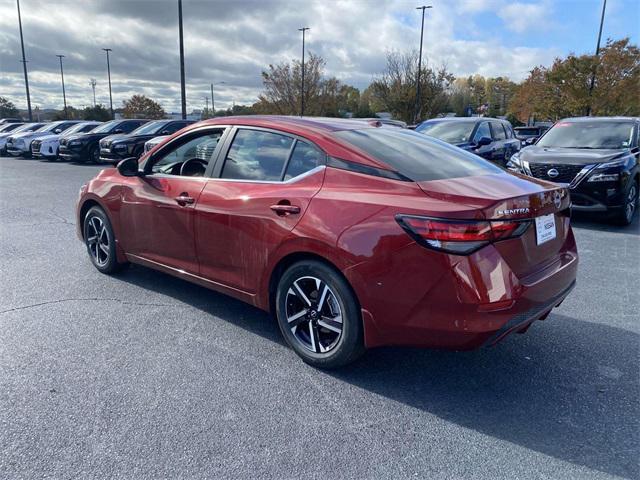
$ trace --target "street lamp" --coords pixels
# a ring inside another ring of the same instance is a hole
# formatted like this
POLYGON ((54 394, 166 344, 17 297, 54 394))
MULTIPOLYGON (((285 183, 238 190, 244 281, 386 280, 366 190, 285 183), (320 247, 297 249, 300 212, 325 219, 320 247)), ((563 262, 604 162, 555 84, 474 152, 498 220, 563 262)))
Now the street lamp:
POLYGON ((113 50, 109 48, 103 48, 102 50, 106 52, 107 63, 108 73, 109 96, 110 98, 110 106, 111 118, 114 119, 113 105, 112 98, 112 90, 110 72, 110 65, 109 52, 113 50))
POLYGON ((214 84, 217 85, 225 84, 227 82, 221 81, 219 82, 215 82, 210 84, 211 90, 211 96, 212 108, 213 116, 215 116, 215 108, 214 91, 214 87, 213 89, 214 84))
POLYGON ((62 84, 62 88, 64 105, 65 119, 68 119, 68 115, 66 99, 66 95, 64 81, 63 65, 62 58, 64 58, 64 55, 56 55, 59 59, 60 65, 62 84))
POLYGON ((599 55, 603 25, 605 15, 606 5, 606 0, 603 0, 603 4, 597 44, 596 52, 595 54, 596 58, 596 62, 594 65, 593 71, 590 82, 589 91, 588 97, 587 116, 591 116, 591 101, 592 93, 595 83, 596 73, 599 59, 599 55))
POLYGON ((185 78, 184 55, 183 29, 182 8, 182 0, 178 0, 178 8, 179 30, 179 43, 180 65, 181 87, 181 97, 182 119, 186 119, 186 95, 185 78))
POLYGON ((422 15, 421 34, 420 38, 419 59, 417 78, 416 89, 416 99, 414 119, 414 123, 418 121, 421 110, 421 86, 420 82, 421 78, 421 66, 422 58, 423 42, 424 26, 425 10, 433 7, 429 5, 430 6, 423 6, 415 8, 422 11, 422 15))
POLYGON ((22 25, 21 20, 20 4, 18 0, 17 1, 17 5, 19 25, 20 39, 21 41, 22 59, 24 74, 26 91, 29 121, 32 122, 33 118, 30 97, 28 78, 27 68, 25 54, 22 25))
POLYGON ((304 90, 305 68, 305 32, 311 28, 308 27, 304 27, 297 30, 302 32, 302 59, 301 82, 301 111, 300 116, 304 116, 304 90))

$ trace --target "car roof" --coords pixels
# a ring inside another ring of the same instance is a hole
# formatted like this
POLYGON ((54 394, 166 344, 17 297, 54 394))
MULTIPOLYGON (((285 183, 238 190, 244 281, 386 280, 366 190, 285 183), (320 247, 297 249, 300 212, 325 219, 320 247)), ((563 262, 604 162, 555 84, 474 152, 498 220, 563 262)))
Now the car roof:
POLYGON ((245 116, 237 116, 219 117, 198 122, 187 127, 186 132, 202 128, 204 126, 241 126, 263 128, 269 128, 289 134, 296 135, 306 138, 315 143, 325 151, 328 155, 340 158, 351 158, 361 163, 379 168, 389 169, 389 166, 365 153, 354 148, 354 146, 332 134, 339 131, 384 128, 380 122, 370 122, 358 119, 347 119, 316 117, 281 116, 273 115, 247 115, 245 116))
POLYGON ((560 120, 560 122, 584 122, 588 121, 592 122, 596 122, 617 121, 640 122, 640 117, 611 116, 584 116, 582 117, 570 117, 560 120))
POLYGON ((440 118, 435 118, 426 120, 421 123, 432 122, 472 122, 491 121, 495 121, 500 122, 509 123, 507 120, 490 117, 444 117, 440 118))
POLYGON ((371 125, 366 119, 348 119, 324 117, 308 117, 269 115, 248 115, 246 116, 240 116, 218 117, 214 119, 206 120, 201 123, 214 125, 219 124, 260 126, 287 129, 292 128, 326 133, 344 130, 352 130, 366 128, 375 128, 375 125, 371 125))

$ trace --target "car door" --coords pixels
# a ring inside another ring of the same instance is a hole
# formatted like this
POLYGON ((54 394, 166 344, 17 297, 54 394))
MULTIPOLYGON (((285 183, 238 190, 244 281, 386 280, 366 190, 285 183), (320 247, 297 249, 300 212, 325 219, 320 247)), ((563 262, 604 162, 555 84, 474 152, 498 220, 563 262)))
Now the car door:
POLYGON ((501 165, 504 165, 504 161, 506 153, 506 133, 502 124, 494 121, 495 122, 490 122, 493 143, 491 144, 492 148, 490 158, 492 161, 501 165))
POLYGON ((216 148, 226 129, 218 127, 188 132, 169 143, 149 158, 142 166, 143 175, 136 177, 125 177, 121 192, 121 225, 126 226, 122 229, 123 247, 126 253, 193 274, 197 274, 199 269, 194 240, 194 213, 201 193, 207 181, 209 172, 213 166, 212 160, 217 153, 216 148))
MULTIPOLYGON (((481 138, 485 137, 491 139, 492 139, 491 131, 489 126, 489 122, 484 121, 479 123, 473 136, 473 143, 477 144, 481 138)), ((484 158, 491 160, 492 156, 492 144, 487 145, 482 145, 477 147, 473 152, 480 156, 484 158)))
POLYGON ((239 127, 230 132, 227 147, 223 150, 212 179, 207 182, 196 208, 196 246, 200 263, 201 276, 216 282, 244 292, 256 293, 259 275, 274 251, 290 233, 302 217, 312 198, 320 189, 324 176, 325 154, 309 141, 275 131, 248 127, 239 127))

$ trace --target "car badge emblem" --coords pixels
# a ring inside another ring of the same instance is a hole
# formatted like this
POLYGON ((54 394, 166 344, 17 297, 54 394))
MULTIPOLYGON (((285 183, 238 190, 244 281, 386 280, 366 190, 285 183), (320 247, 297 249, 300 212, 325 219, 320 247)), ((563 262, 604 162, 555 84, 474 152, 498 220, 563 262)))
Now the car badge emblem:
POLYGON ((559 172, 557 169, 553 168, 547 171, 547 173, 548 177, 553 178, 557 178, 555 177, 559 176, 559 172))
POLYGON ((557 207, 555 208, 560 208, 562 201, 561 195, 559 191, 556 191, 554 194, 554 205, 557 207))

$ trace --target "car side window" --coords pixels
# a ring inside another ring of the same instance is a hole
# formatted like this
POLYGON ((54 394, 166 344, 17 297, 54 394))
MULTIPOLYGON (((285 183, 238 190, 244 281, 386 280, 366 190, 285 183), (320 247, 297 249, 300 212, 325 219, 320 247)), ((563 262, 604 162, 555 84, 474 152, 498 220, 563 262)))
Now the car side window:
POLYGON ((176 122, 168 125, 161 131, 166 132, 168 132, 166 134, 170 135, 185 127, 187 125, 184 123, 180 122, 176 122))
POLYGON ((219 141, 222 135, 223 129, 203 134, 179 143, 176 147, 163 151, 156 161, 154 157, 153 164, 149 167, 145 167, 145 170, 149 169, 151 173, 159 173, 172 175, 193 176, 203 176, 209 163, 212 159, 219 141))
POLYGON ((490 131, 488 122, 482 122, 478 127, 473 140, 475 142, 477 142, 483 137, 491 138, 491 133, 490 131))
POLYGON ((127 122, 125 123, 120 125, 119 127, 123 132, 124 133, 129 133, 131 132, 139 126, 141 125, 141 123, 133 122, 127 122))
POLYGON ((288 164, 285 175, 284 180, 287 180, 295 177, 313 169, 320 165, 324 164, 325 160, 325 154, 316 147, 305 142, 298 140, 295 146, 288 164))
POLYGON ((506 139, 506 136, 504 128, 502 124, 496 122, 492 122, 491 124, 491 128, 493 133, 493 137, 491 137, 495 140, 502 140, 506 139))
POLYGON ((239 129, 227 154, 220 177, 225 179, 271 181, 278 181, 282 179, 284 166, 289 156, 293 141, 291 137, 275 133, 258 130, 239 129))

